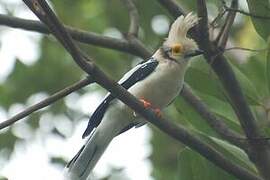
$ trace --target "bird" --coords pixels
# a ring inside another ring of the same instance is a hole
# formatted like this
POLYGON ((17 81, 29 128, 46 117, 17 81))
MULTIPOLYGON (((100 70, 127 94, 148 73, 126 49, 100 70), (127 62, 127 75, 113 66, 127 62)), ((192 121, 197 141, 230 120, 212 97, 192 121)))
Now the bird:
MULTIPOLYGON (((168 106, 176 97, 180 92, 183 86, 185 73, 189 66, 191 57, 203 54, 195 41, 187 36, 188 31, 198 23, 199 18, 191 12, 185 16, 181 15, 172 24, 167 37, 162 44, 149 59, 141 62, 125 74, 118 82, 124 88, 140 100, 145 108, 152 108, 157 115, 161 117, 161 110, 168 106)), ((134 127, 137 128, 145 124, 146 121, 127 106, 110 93, 108 93, 101 102, 90 118, 86 129, 81 137, 88 139, 79 151, 67 165, 65 178, 71 180, 86 180, 91 172, 112 140, 113 138, 134 127)))

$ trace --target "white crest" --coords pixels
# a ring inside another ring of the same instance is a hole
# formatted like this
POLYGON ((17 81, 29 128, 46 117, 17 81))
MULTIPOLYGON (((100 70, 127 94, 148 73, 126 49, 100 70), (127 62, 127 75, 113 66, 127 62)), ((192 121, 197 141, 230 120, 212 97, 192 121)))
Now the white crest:
POLYGON ((178 42, 182 40, 187 37, 186 36, 189 29, 196 25, 198 22, 199 18, 191 12, 190 13, 185 16, 185 17, 182 15, 178 17, 172 25, 170 30, 169 33, 168 37, 166 41, 166 45, 167 43, 169 44, 180 43, 178 42))

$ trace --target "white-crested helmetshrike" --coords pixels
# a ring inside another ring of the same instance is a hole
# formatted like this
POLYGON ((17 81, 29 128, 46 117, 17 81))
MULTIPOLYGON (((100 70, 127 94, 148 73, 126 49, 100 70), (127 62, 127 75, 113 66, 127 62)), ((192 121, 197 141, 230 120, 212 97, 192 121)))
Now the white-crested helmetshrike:
MULTIPOLYGON (((160 109, 162 109, 169 105, 179 93, 183 87, 184 77, 186 71, 191 57, 202 54, 194 40, 186 37, 188 30, 198 23, 198 17, 190 13, 187 15, 178 17, 172 25, 168 37, 163 44, 152 56, 149 60, 140 63, 124 75, 122 79, 118 82, 132 94, 141 100, 146 108, 152 107, 157 113, 160 114, 160 109)), ((67 179, 76 180, 85 180, 89 175, 113 138, 133 127, 139 127, 147 122, 127 106, 117 99, 112 94, 108 93, 92 115, 89 121, 87 128, 83 134, 83 138, 89 136, 85 144, 75 156, 67 165, 66 174, 67 179)))

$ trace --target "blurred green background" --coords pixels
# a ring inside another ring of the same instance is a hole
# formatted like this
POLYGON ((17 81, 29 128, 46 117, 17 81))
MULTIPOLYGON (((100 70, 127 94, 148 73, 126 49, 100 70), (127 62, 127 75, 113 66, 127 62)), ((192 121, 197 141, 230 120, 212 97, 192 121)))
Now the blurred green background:
MULTIPOLYGON (((37 59, 29 65, 17 57, 8 75, 0 83, 0 110, 3 115, 2 121, 35 102, 35 98, 39 99, 47 96, 79 80, 86 75, 74 63, 69 55, 53 37, 41 35, 38 40, 37 59)), ((152 133, 150 142, 152 151, 149 159, 152 165, 151 177, 156 180, 175 179, 187 180, 218 179, 236 179, 188 148, 182 145, 150 125, 152 133)), ((127 32, 129 23, 128 12, 120 0, 61 0, 52 0, 51 3, 60 18, 64 23, 77 28, 123 39, 127 32)), ((13 126, 0 132, 0 142, 1 168, 3 168, 13 152, 16 143, 25 143, 31 139, 31 134, 41 131, 44 119, 49 118, 53 122, 47 132, 47 136, 60 137, 64 141, 72 136, 75 127, 81 120, 86 121, 85 117, 90 116, 90 108, 88 113, 84 112, 79 109, 68 104, 66 98, 50 106, 25 118, 19 127, 13 126), (71 125, 65 128, 58 124, 67 124, 71 125), (27 136, 28 131, 32 132, 27 136)), ((252 52, 240 50, 232 50, 225 53, 240 82, 246 97, 260 127, 270 136, 269 126, 270 122, 270 61, 267 57, 267 51, 252 52)), ((209 106, 212 111, 226 122, 230 128, 242 133, 241 128, 219 81, 206 62, 201 57, 193 60, 192 64, 186 75, 186 81, 194 90, 209 106)), ((182 124, 202 140, 211 144, 226 156, 235 162, 255 172, 256 170, 243 151, 220 138, 200 116, 179 96, 174 103, 164 111, 165 115, 170 119, 182 124)), ((140 16, 140 27, 139 38, 151 51, 155 50, 162 42, 166 35, 170 24, 173 20, 166 10, 155 0, 135 0, 140 16)), ((141 59, 131 55, 90 45, 80 44, 81 48, 88 54, 96 60, 96 64, 111 77, 117 80, 141 59)), ((235 21, 227 47, 242 47, 256 49, 266 49, 268 32, 264 32, 265 27, 255 19, 256 31, 249 17, 238 14, 235 21)), ((25 17, 17 11, 27 8, 20 2, 10 2, 0 1, 1 13, 25 17)), ((207 1, 210 21, 221 11, 222 3, 218 0, 207 1)), ((100 96, 107 92, 98 86, 90 86, 75 93, 78 98, 88 92, 93 92, 100 96)), ((182 0, 178 2, 188 11, 196 11, 196 1, 182 0)), ((63 167, 68 160, 64 157, 50 155, 51 163, 63 167)), ((12 29, 0 26, 1 54, 3 51, 4 34, 12 29)), ((217 22, 218 27, 213 31, 211 36, 215 37, 225 18, 217 22)), ((245 1, 239 1, 241 9, 248 11, 248 6, 245 1)), ((112 174, 118 173, 118 170, 112 170, 112 174)), ((112 179, 109 174, 104 179, 112 179)), ((125 175, 121 175, 122 179, 128 179, 125 175)), ((269 1, 260 0, 258 4, 269 1)), ((254 13, 259 12, 255 7, 254 13)), ((32 33, 34 37, 38 33, 32 33)), ((19 33, 24 31, 15 31, 19 33)))

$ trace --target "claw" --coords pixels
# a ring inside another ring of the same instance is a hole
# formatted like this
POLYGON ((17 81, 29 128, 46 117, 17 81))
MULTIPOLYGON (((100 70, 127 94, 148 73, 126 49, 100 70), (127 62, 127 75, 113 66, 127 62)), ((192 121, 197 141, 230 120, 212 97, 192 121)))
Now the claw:
POLYGON ((142 98, 139 100, 144 104, 142 105, 146 108, 150 108, 151 107, 151 103, 142 98))
MULTIPOLYGON (((140 98, 140 101, 144 104, 142 105, 146 108, 152 108, 155 113, 158 117, 161 117, 162 113, 161 115, 161 110, 158 108, 153 108, 152 104, 143 98, 140 98)), ((134 116, 136 116, 136 113, 134 112, 135 113, 134 116)))

